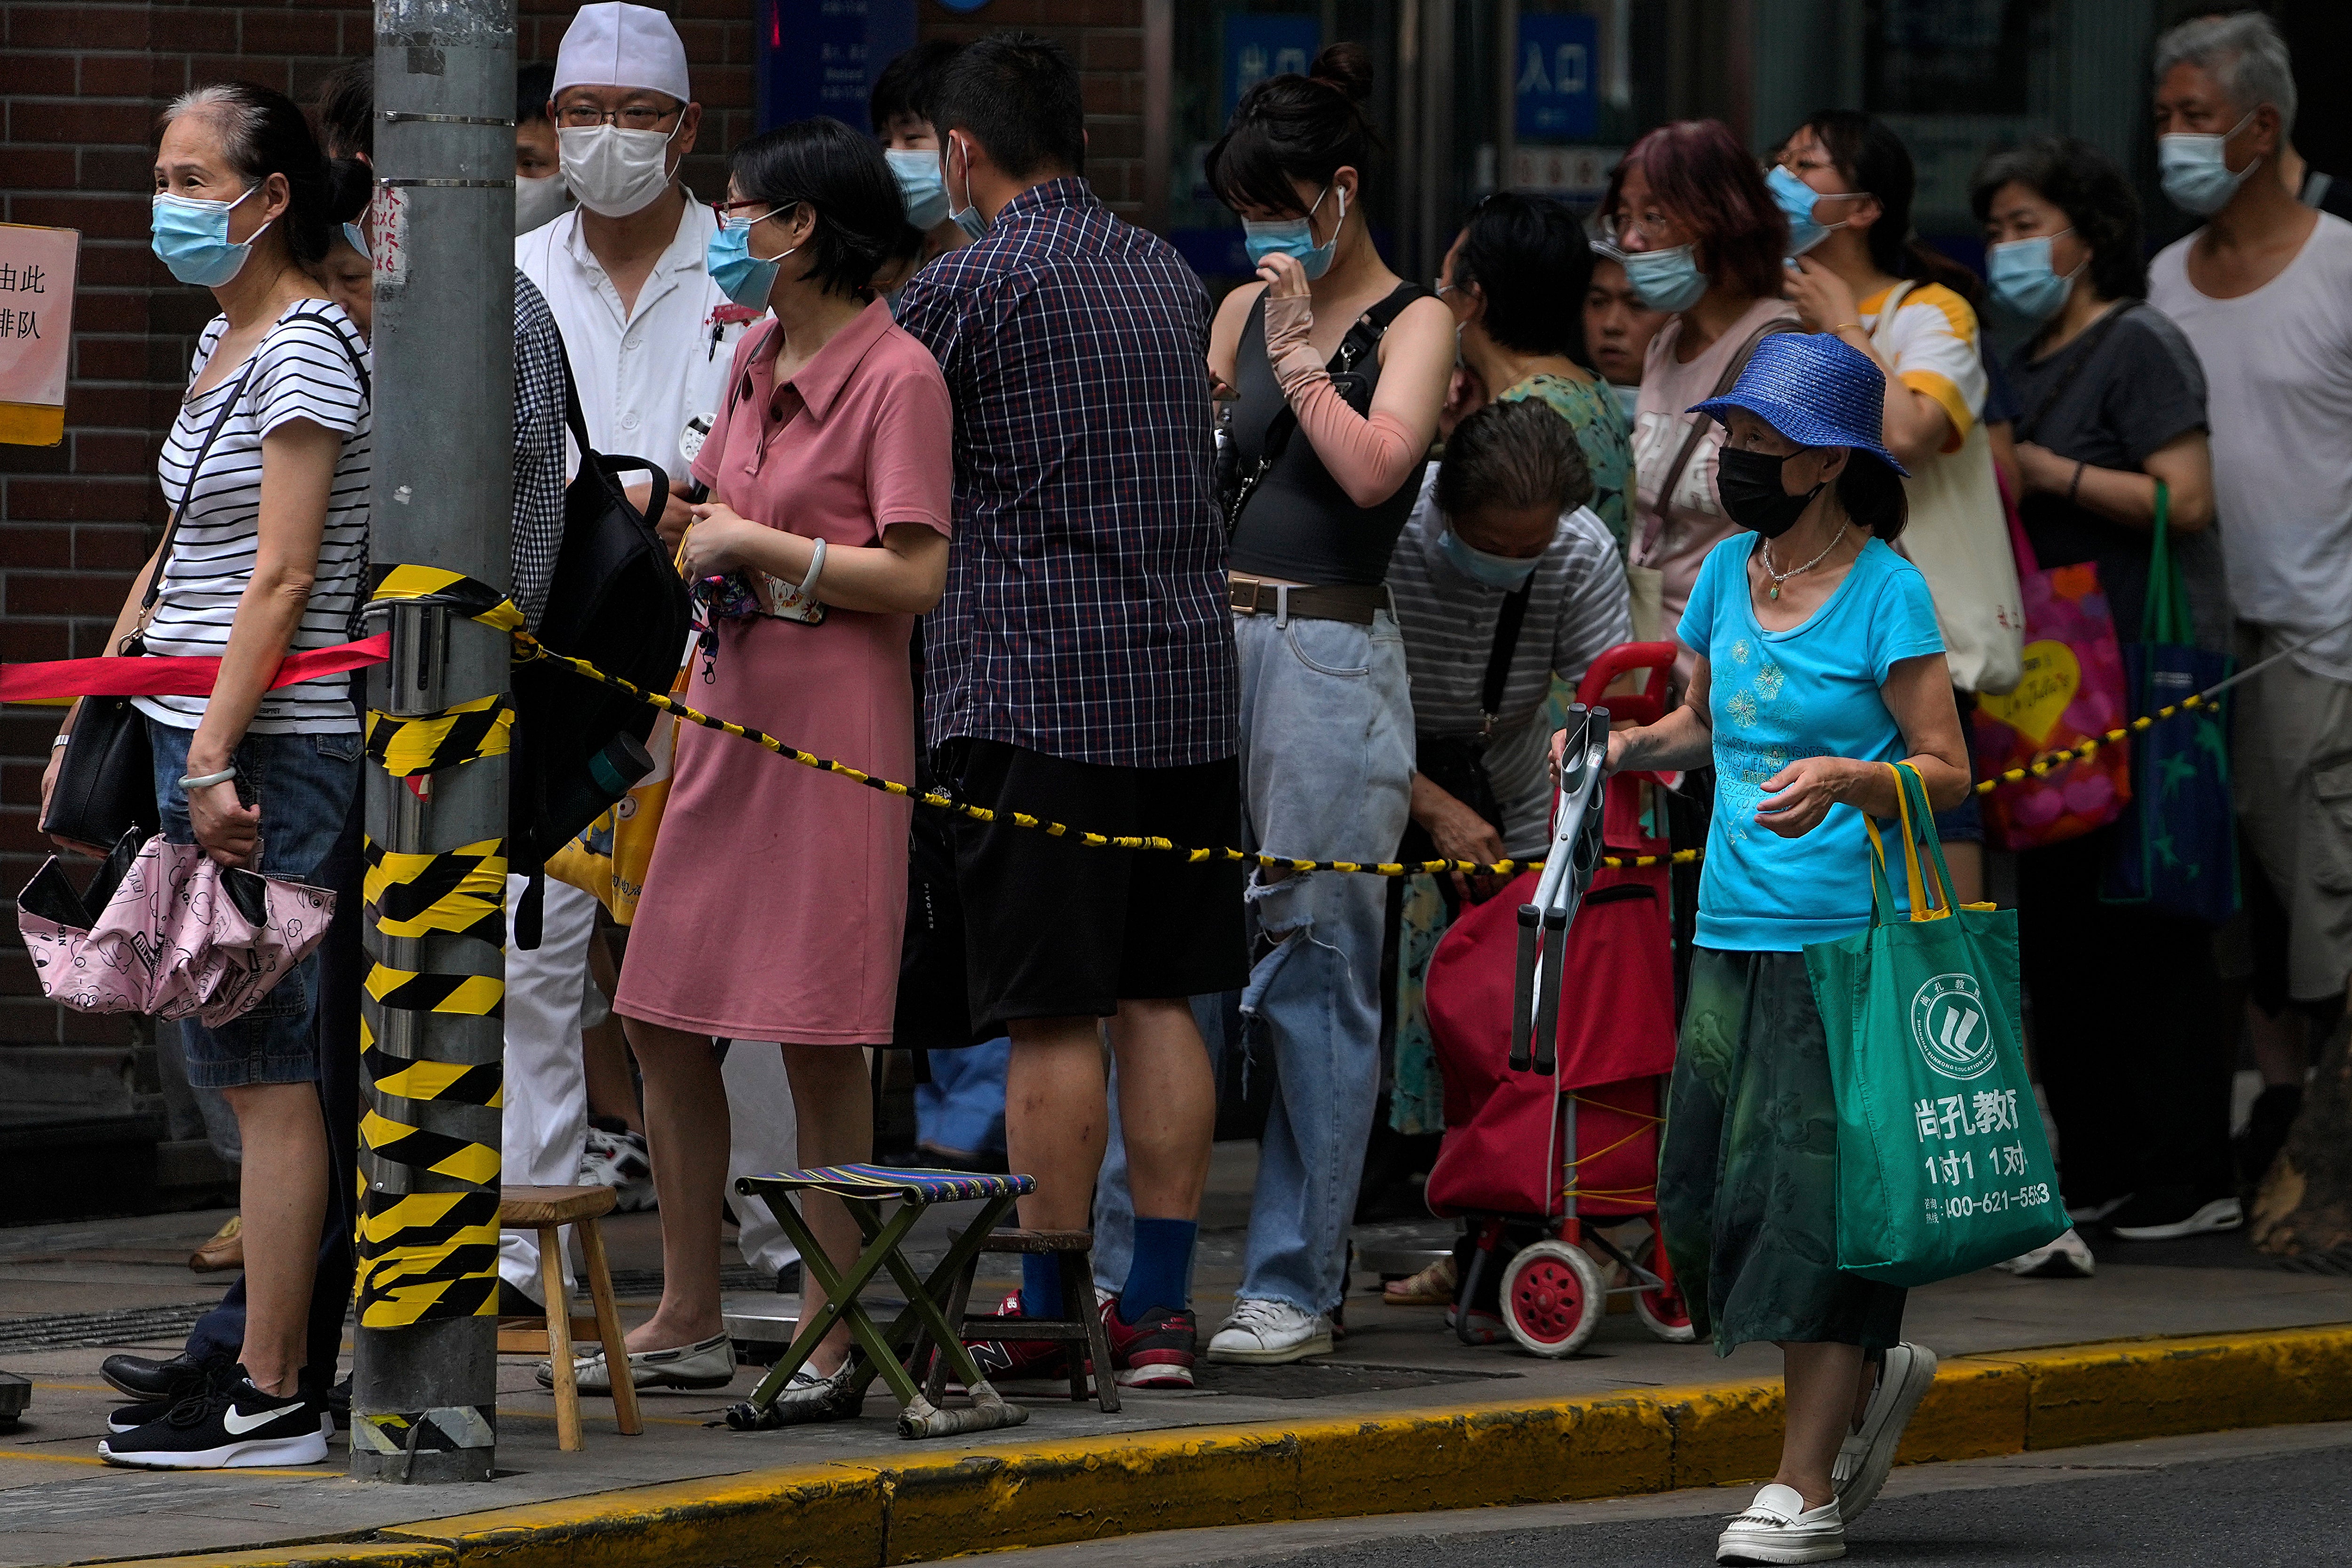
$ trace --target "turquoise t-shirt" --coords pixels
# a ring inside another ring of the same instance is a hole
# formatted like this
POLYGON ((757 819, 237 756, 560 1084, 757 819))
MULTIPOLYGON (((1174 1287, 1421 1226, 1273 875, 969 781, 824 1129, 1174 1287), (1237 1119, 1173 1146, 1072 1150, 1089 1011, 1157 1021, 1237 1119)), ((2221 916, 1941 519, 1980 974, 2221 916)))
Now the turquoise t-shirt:
POLYGON ((1868 842, 1860 811, 1840 804, 1810 834, 1789 839, 1756 824, 1763 784, 1793 760, 1817 755, 1892 763, 1908 753, 1880 691, 1893 664, 1905 658, 1944 652, 1929 590, 1919 570, 1875 538, 1869 541, 1827 602, 1794 629, 1767 632, 1755 617, 1745 573, 1758 536, 1742 531, 1715 546, 1704 561, 1677 632, 1682 643, 1709 658, 1717 785, 1696 919, 1696 942, 1720 950, 1791 952, 1853 934, 1869 926, 1872 902, 1868 842))

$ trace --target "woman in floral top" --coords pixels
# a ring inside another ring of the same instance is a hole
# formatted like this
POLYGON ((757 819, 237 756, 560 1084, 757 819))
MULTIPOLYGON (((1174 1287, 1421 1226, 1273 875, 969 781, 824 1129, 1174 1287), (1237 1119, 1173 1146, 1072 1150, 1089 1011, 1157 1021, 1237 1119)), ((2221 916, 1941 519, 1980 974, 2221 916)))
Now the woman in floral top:
POLYGON ((1573 427, 1595 487, 1590 508, 1608 528, 1623 554, 1633 486, 1633 457, 1629 428, 1617 399, 1587 363, 1581 312, 1593 261, 1586 236, 1566 205, 1548 198, 1504 191, 1477 204, 1445 258, 1439 290, 1459 323, 1461 358, 1488 401, 1539 400, 1573 427))

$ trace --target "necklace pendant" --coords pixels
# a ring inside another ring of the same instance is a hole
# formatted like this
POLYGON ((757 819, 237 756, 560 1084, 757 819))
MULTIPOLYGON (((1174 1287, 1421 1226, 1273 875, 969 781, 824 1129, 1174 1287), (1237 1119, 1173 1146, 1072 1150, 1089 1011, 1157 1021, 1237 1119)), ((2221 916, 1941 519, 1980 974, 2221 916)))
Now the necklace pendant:
POLYGON ((1768 594, 1769 599, 1776 601, 1780 597, 1780 586, 1776 584, 1769 587, 1768 594))

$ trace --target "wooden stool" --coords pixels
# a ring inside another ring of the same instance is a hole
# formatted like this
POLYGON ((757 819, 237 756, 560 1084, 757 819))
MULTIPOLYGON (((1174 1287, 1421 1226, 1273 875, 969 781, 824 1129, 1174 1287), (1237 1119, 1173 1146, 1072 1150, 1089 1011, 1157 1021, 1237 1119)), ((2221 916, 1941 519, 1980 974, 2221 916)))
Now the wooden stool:
MULTIPOLYGON (((1015 1228, 992 1231, 959 1275, 948 1310, 949 1321, 960 1324, 967 1340, 1063 1342, 1073 1347, 1068 1354, 1070 1400, 1082 1403, 1088 1397, 1087 1363, 1092 1359, 1096 1399, 1104 1414, 1119 1410, 1118 1387, 1091 1276, 1090 1231, 1039 1231, 1015 1228), (1061 1319, 1009 1319, 969 1313, 969 1300, 980 1254, 1047 1254, 1057 1258, 1065 1314, 1061 1319)), ((948 1373, 942 1357, 933 1362, 927 1394, 937 1403, 948 1373)))
POLYGON ((584 1448, 572 1352, 575 1335, 602 1342, 619 1433, 638 1436, 643 1428, 622 1329, 614 1299, 598 1219, 614 1209, 616 1194, 612 1186, 502 1186, 499 1217, 500 1229, 529 1229, 537 1232, 544 1298, 550 1310, 546 1318, 501 1319, 498 1334, 499 1353, 546 1353, 551 1358, 560 1448, 568 1452, 584 1448), (583 1244, 584 1268, 594 1312, 593 1321, 571 1317, 559 1227, 575 1226, 583 1244))

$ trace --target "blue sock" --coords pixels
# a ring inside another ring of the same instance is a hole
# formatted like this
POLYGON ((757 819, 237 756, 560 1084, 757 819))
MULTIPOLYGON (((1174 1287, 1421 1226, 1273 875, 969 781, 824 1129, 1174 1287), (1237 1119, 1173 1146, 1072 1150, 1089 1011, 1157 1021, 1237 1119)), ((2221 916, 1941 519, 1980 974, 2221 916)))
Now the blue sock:
POLYGON ((1024 1254, 1022 1258, 1023 1282, 1021 1292, 1024 1316, 1055 1320, 1064 1315, 1063 1300, 1058 1256, 1045 1254, 1024 1254))
POLYGON ((1133 1248, 1129 1274, 1118 1304, 1121 1322, 1130 1324, 1155 1307, 1181 1311, 1186 1308, 1192 1259, 1198 1227, 1195 1221, 1139 1216, 1134 1221, 1133 1248))

